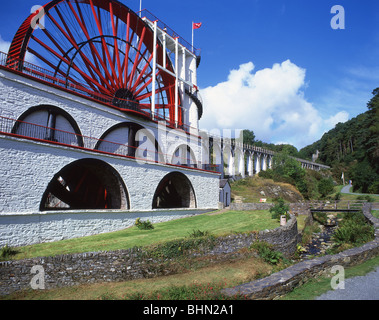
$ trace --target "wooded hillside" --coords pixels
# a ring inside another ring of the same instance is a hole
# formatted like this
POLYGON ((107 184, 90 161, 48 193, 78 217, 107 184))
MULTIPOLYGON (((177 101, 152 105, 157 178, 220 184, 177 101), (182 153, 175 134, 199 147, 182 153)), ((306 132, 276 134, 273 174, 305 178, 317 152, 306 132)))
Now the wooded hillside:
POLYGON ((373 97, 368 103, 368 111, 344 123, 337 124, 335 128, 326 133, 320 140, 304 148, 299 151, 299 157, 307 159, 311 159, 317 149, 320 153, 317 161, 330 166, 333 168, 334 178, 340 182, 342 172, 346 173, 344 178, 353 180, 354 191, 366 193, 375 193, 379 194, 379 87, 373 91, 373 97))

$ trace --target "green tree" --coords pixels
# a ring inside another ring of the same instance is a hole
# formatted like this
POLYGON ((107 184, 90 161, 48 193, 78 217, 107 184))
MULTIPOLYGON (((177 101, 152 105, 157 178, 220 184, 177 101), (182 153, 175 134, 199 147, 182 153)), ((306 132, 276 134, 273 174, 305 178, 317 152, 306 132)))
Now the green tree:
POLYGON ((367 155, 370 161, 377 173, 379 173, 378 168, 379 170, 379 88, 376 88, 373 92, 374 97, 369 101, 368 106, 369 112, 368 110, 369 115, 368 119, 369 131, 369 136, 366 142, 366 149, 367 155))
POLYGON ((299 156, 299 152, 298 152, 297 148, 292 145, 286 144, 281 144, 276 146, 276 150, 277 152, 281 152, 291 156, 297 157, 299 156))
POLYGON ((318 186, 318 190, 322 197, 326 198, 325 197, 330 194, 334 191, 334 184, 332 179, 330 178, 322 178, 319 182, 318 186))
POLYGON ((253 131, 251 130, 246 129, 242 131, 243 142, 244 144, 253 145, 255 141, 255 135, 253 131))
POLYGON ((379 87, 372 91, 373 97, 367 104, 368 111, 344 123, 337 124, 335 128, 324 134, 320 140, 304 148, 299 151, 300 158, 309 157, 317 150, 320 150, 319 162, 331 166, 333 169, 334 179, 339 180, 342 171, 346 173, 345 178, 353 180, 354 191, 358 191, 372 193, 379 193, 379 108, 379 87))
POLYGON ((272 215, 272 219, 275 219, 280 220, 281 215, 285 215, 287 220, 290 218, 288 212, 290 208, 289 209, 289 205, 285 204, 285 202, 283 198, 279 198, 276 200, 276 204, 269 210, 272 215))
POLYGON ((280 175, 284 177, 288 177, 293 179, 295 182, 299 182, 304 178, 305 174, 305 169, 302 168, 300 162, 295 159, 284 153, 277 153, 273 158, 273 169, 275 173, 280 175))
POLYGON ((349 171, 349 175, 353 182, 353 190, 356 192, 368 193, 370 192, 375 193, 378 191, 370 187, 375 184, 379 180, 379 176, 374 170, 370 164, 367 158, 362 161, 356 163, 349 171))

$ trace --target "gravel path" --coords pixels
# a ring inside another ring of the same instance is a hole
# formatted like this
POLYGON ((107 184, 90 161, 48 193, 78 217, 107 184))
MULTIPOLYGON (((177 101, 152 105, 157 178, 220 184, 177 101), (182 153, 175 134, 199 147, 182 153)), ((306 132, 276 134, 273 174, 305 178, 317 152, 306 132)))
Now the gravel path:
POLYGON ((350 192, 350 187, 351 189, 352 185, 347 185, 345 186, 341 189, 341 193, 346 194, 361 195, 372 195, 379 196, 379 194, 368 194, 356 193, 350 192))

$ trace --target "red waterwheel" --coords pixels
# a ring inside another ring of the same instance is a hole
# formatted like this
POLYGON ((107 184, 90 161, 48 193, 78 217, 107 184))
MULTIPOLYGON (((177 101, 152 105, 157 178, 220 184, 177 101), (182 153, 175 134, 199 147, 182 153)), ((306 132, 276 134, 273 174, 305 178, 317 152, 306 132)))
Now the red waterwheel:
MULTIPOLYGON (((68 88, 80 89, 92 97, 103 99, 114 106, 123 110, 135 112, 150 116, 151 100, 154 93, 156 103, 155 107, 156 111, 155 117, 174 122, 175 114, 175 78, 157 68, 155 79, 155 92, 153 92, 153 70, 152 66, 154 39, 154 32, 139 16, 126 6, 115 0, 54 0, 47 4, 41 9, 28 17, 18 30, 12 42, 8 56, 8 66, 22 71, 25 67, 25 57, 27 52, 33 63, 52 72, 55 78, 64 79, 63 83, 68 88)), ((162 45, 158 39, 157 44, 157 63, 163 66, 163 50, 162 45)), ((171 62, 167 55, 165 68, 174 73, 171 62)))

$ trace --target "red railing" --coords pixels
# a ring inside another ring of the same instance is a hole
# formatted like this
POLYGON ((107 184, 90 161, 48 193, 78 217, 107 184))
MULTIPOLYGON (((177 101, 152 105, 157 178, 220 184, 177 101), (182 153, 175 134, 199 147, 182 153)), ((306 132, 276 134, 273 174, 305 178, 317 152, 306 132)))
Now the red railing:
POLYGON ((146 148, 141 148, 85 136, 71 132, 60 130, 53 128, 0 116, 0 134, 51 144, 74 148, 104 154, 108 154, 136 160, 144 161, 173 166, 189 168, 202 171, 218 172, 219 166, 199 163, 194 163, 188 157, 174 156, 175 163, 170 163, 169 159, 173 159, 173 155, 169 155, 146 148))

